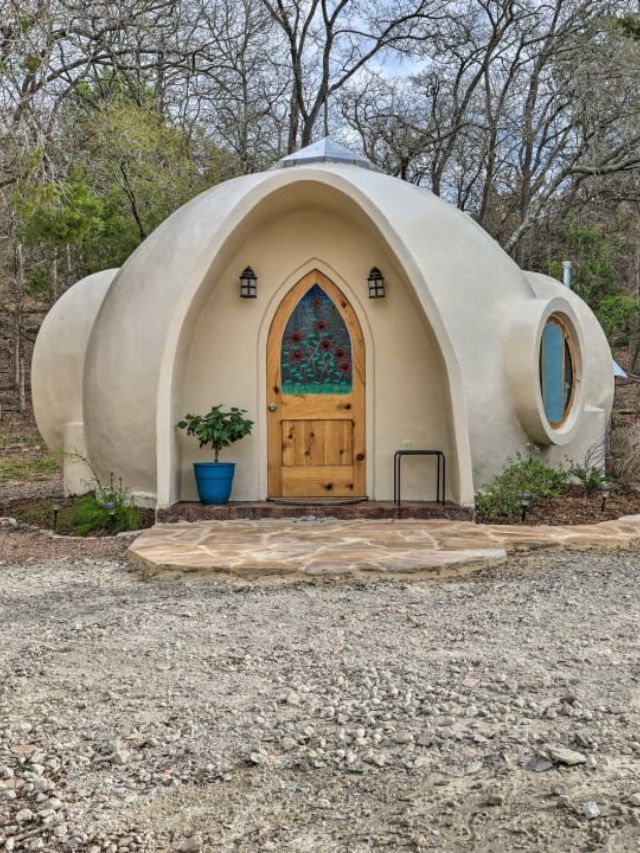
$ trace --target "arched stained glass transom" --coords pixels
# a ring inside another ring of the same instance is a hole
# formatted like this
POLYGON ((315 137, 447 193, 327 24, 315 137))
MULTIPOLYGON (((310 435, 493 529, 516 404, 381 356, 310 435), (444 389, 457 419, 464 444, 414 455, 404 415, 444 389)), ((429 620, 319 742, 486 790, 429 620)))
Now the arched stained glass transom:
POLYGON ((282 340, 280 364, 282 392, 288 394, 349 394, 352 390, 352 350, 350 336, 342 315, 327 293, 316 283, 303 295, 287 321, 282 340))

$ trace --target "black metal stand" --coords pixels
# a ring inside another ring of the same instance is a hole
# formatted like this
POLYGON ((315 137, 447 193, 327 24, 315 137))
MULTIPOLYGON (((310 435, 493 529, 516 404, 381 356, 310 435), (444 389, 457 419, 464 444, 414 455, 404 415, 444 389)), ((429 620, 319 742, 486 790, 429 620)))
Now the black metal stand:
POLYGON ((437 459, 437 475, 436 473, 437 485, 436 492, 437 496, 436 500, 443 505, 445 504, 446 486, 446 462, 445 455, 442 451, 436 450, 397 450, 394 455, 394 502, 399 506, 401 502, 401 461, 403 456, 435 456, 437 459))

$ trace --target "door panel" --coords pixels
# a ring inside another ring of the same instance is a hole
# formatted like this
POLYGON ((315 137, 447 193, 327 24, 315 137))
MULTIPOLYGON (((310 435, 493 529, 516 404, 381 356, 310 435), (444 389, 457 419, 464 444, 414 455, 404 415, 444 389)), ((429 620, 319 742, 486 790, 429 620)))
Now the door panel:
POLYGON ((282 420, 282 466, 339 465, 351 466, 353 458, 352 443, 353 424, 351 420, 282 420))
POLYGON ((325 275, 315 271, 305 277, 287 293, 276 313, 269 333, 267 355, 267 374, 269 493, 271 497, 365 497, 365 411, 364 341, 358 320, 346 297, 325 275))

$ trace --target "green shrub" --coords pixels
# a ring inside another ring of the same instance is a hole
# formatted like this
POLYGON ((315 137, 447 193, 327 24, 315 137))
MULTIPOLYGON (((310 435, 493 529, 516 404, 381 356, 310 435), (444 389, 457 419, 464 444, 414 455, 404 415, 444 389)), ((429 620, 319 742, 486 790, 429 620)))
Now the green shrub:
POLYGON ((510 462, 476 497, 476 515, 482 520, 501 516, 511 518, 517 516, 521 511, 521 502, 520 495, 525 492, 530 493, 532 500, 557 496, 566 483, 570 475, 568 470, 551 468, 536 456, 530 453, 526 457, 519 453, 514 461, 510 462))
POLYGON ((592 494, 600 489, 601 485, 608 479, 602 469, 596 466, 580 465, 573 465, 569 470, 570 475, 578 479, 584 488, 587 495, 592 494))
POLYGON ((178 422, 177 428, 186 430, 188 435, 193 436, 199 440, 200 449, 210 444, 214 452, 214 461, 218 463, 220 451, 251 433, 253 421, 245 418, 246 411, 235 406, 226 412, 221 405, 211 407, 211 411, 204 415, 195 415, 187 413, 182 420, 178 422))
POLYGON ((72 532, 77 535, 84 536, 94 533, 104 532, 117 533, 129 530, 135 530, 141 528, 143 521, 143 512, 128 500, 112 501, 115 505, 115 512, 112 519, 106 505, 110 501, 105 501, 95 493, 89 493, 78 498, 72 505, 69 522, 72 532))

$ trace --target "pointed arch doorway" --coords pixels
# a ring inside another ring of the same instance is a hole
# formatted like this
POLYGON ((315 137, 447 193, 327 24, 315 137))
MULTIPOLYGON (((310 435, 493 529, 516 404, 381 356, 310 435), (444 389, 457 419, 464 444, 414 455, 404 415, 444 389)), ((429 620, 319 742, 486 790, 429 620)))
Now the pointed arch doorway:
POLYGON ((302 278, 283 298, 272 321, 267 342, 268 484, 269 497, 301 499, 362 498, 366 496, 365 426, 365 351, 362 330, 356 315, 346 296, 327 276, 315 270, 302 278))

